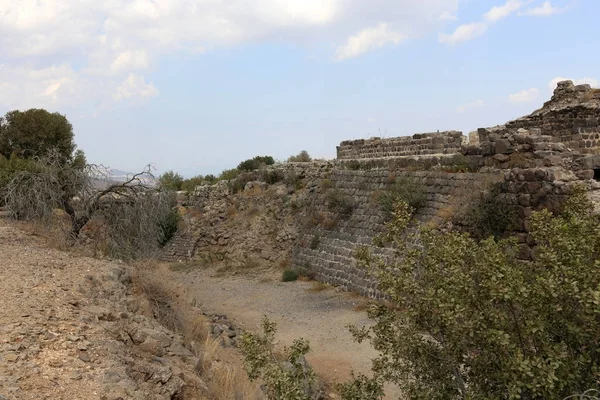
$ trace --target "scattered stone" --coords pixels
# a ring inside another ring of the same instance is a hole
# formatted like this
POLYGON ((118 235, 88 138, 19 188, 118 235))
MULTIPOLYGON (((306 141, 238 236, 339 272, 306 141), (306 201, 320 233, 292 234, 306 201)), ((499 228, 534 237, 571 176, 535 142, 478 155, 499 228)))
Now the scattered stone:
POLYGON ((91 358, 87 351, 78 351, 78 357, 81 361, 86 362, 91 362, 91 358))

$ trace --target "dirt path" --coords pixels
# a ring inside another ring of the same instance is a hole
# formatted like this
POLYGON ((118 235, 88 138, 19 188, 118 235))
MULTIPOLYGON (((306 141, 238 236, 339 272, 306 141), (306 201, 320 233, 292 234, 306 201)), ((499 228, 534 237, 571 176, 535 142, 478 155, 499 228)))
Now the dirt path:
POLYGON ((351 324, 362 326, 370 323, 363 308, 366 299, 330 288, 322 290, 312 282, 299 281, 287 283, 277 281, 278 276, 271 275, 253 276, 244 275, 221 277, 217 276, 214 270, 196 270, 188 272, 173 272, 174 276, 187 287, 190 297, 195 298, 199 307, 210 312, 225 314, 245 328, 257 331, 264 314, 277 324, 278 332, 276 337, 284 345, 291 344, 294 338, 303 337, 310 341, 311 351, 307 358, 319 376, 333 382, 340 382, 349 379, 351 370, 368 374, 371 366, 370 360, 376 356, 376 352, 367 343, 359 344, 354 341, 347 327, 351 324))

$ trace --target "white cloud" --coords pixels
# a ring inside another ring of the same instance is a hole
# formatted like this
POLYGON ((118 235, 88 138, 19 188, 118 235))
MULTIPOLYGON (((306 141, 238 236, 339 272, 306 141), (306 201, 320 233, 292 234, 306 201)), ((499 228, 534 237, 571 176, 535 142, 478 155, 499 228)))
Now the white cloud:
POLYGON ((463 113, 470 110, 483 107, 487 104, 482 100, 476 100, 476 101, 462 105, 458 107, 456 109, 458 113, 463 113))
POLYGON ((452 34, 445 34, 443 33, 439 35, 439 42, 454 45, 460 42, 467 41, 484 34, 488 27, 485 23, 478 22, 476 23, 464 24, 459 26, 452 34))
POLYGON ((0 78, 0 106, 17 109, 22 108, 41 107, 53 109, 74 102, 79 102, 89 85, 87 81, 82 79, 69 65, 55 65, 45 68, 38 69, 26 66, 18 67, 4 64, 0 78))
POLYGON ((508 97, 509 101, 516 104, 524 103, 528 103, 536 100, 539 94, 539 90, 536 88, 531 88, 509 95, 508 97))
POLYGON ((443 21, 452 21, 457 20, 458 17, 454 14, 450 12, 446 11, 445 10, 438 18, 438 20, 443 21))
POLYGON ((110 65, 110 71, 114 73, 118 73, 122 71, 136 70, 141 69, 146 69, 149 65, 149 61, 146 52, 142 50, 143 51, 128 51, 120 53, 116 58, 110 65))
POLYGON ((564 81, 567 80, 572 80, 575 85, 588 84, 593 87, 600 87, 600 82, 597 80, 593 78, 585 77, 580 79, 576 79, 560 77, 556 77, 549 82, 548 87, 552 92, 556 89, 558 82, 564 81))
POLYGON ((495 22, 501 19, 506 17, 522 8, 524 4, 522 1, 516 0, 507 0, 505 4, 501 6, 496 6, 492 7, 489 11, 484 14, 484 20, 491 22, 495 22))
MULTIPOLYGON (((114 98, 112 91, 133 73, 141 75, 157 61, 176 53, 184 52, 195 54, 221 47, 261 41, 284 41, 302 45, 318 43, 337 46, 334 58, 341 59, 356 56, 385 45, 416 37, 434 31, 441 25, 440 16, 447 20, 457 12, 459 0, 378 0, 376 6, 369 0, 254 0, 119 0, 0 0, 0 54, 5 65, 0 81, 12 88, 13 83, 7 83, 4 70, 7 66, 25 71, 42 70, 58 65, 71 67, 72 83, 63 82, 50 88, 51 83, 42 86, 26 74, 15 74, 15 85, 27 88, 23 93, 16 91, 12 103, 25 103, 45 94, 45 101, 68 101, 67 91, 86 83, 84 93, 86 97, 114 98)), ((79 104, 79 100, 73 99, 72 104, 79 104)))
POLYGON ((130 74, 117 88, 114 97, 117 100, 125 100, 133 98, 140 98, 145 99, 157 96, 159 92, 152 83, 146 83, 144 77, 133 74, 130 74))
POLYGON ((338 61, 356 57, 366 52, 380 48, 389 43, 396 44, 396 45, 406 38, 405 36, 390 29, 387 23, 381 23, 375 27, 364 29, 359 32, 355 35, 349 37, 346 44, 338 48, 335 55, 335 59, 338 61))
POLYGON ((550 1, 545 1, 542 5, 532 8, 526 10, 518 14, 521 15, 528 16, 543 17, 552 15, 564 12, 567 8, 554 7, 550 1))
MULTIPOLYGON (((482 21, 469 23, 458 26, 452 34, 440 33, 439 36, 439 42, 454 45, 461 42, 473 39, 482 35, 486 32, 491 25, 513 14, 534 0, 508 0, 502 5, 493 7, 482 16, 482 21)), ((538 8, 543 8, 547 5, 545 4, 538 8)))

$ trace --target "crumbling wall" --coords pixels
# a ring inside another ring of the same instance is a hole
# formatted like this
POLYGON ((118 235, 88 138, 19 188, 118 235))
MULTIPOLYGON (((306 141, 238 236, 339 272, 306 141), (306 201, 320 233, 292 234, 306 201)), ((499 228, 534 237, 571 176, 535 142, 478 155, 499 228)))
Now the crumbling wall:
POLYGON ((445 132, 415 134, 411 137, 400 137, 385 139, 378 138, 343 141, 337 148, 337 159, 366 159, 415 155, 448 154, 452 154, 460 152, 463 136, 461 132, 455 131, 447 131, 445 132))

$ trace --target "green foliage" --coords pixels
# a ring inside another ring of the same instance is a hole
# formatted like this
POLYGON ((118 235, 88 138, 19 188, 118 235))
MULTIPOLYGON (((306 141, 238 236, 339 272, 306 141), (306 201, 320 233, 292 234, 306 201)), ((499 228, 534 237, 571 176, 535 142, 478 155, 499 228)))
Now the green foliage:
POLYGON ((272 165, 276 162, 272 156, 257 156, 253 158, 243 161, 238 165, 237 169, 241 171, 245 171, 250 172, 259 169, 265 166, 272 165))
POLYGON ((178 228, 178 224, 181 219, 181 217, 175 208, 173 208, 168 212, 158 221, 159 231, 159 235, 158 237, 160 246, 164 246, 173 236, 178 228))
POLYGON ((309 400, 314 398, 314 374, 312 370, 307 364, 304 357, 310 350, 309 343, 303 339, 296 339, 290 347, 286 347, 283 352, 283 359, 279 359, 274 352, 274 339, 276 331, 276 325, 265 316, 262 323, 263 334, 244 333, 241 338, 240 346, 245 358, 245 365, 248 375, 251 380, 261 379, 263 383, 263 390, 267 400, 309 400))
POLYGON ((328 191, 325 197, 327 204, 328 210, 344 217, 349 217, 352 213, 354 211, 355 205, 341 190, 337 189, 333 189, 328 191))
POLYGON ((393 241, 398 253, 391 263, 373 255, 364 246, 357 251, 357 260, 378 280, 378 287, 401 312, 382 306, 372 307, 368 313, 374 324, 372 328, 352 329, 357 340, 369 340, 381 356, 374 360, 373 367, 376 378, 397 383, 409 399, 560 399, 599 386, 600 368, 600 218, 591 213, 591 205, 584 192, 576 192, 567 203, 563 213, 556 217, 546 210, 534 213, 530 218, 531 234, 537 244, 535 260, 518 260, 515 240, 496 240, 491 237, 479 242, 465 233, 452 232, 446 233, 424 228, 412 233, 406 230, 413 209, 399 201, 382 241, 393 241))
POLYGON ((8 112, 2 119, 0 116, 0 154, 9 159, 13 153, 21 158, 44 157, 52 148, 58 152, 65 163, 73 160, 75 148, 73 129, 66 117, 58 113, 51 113, 43 109, 30 109, 22 112, 17 110, 8 112))
POLYGON ((284 176, 282 172, 280 171, 268 169, 263 169, 261 172, 261 179, 268 184, 274 184, 280 182, 284 180, 284 176))
POLYGON ((233 168, 235 169, 231 169, 223 170, 217 179, 218 180, 232 180, 236 178, 240 173, 240 170, 233 168))
POLYGON ((376 379, 368 377, 362 374, 355 376, 353 372, 352 379, 350 382, 338 385, 339 392, 343 400, 379 400, 383 398, 384 392, 382 383, 376 379))
POLYGON ((387 190, 383 191, 379 194, 378 201, 381 209, 388 220, 391 217, 396 203, 400 200, 406 203, 416 211, 422 208, 426 203, 426 194, 425 187, 417 180, 403 177, 388 186, 387 190))
POLYGON ((26 159, 16 156, 16 154, 12 154, 8 159, 1 155, 0 156, 0 189, 6 186, 13 178, 17 172, 22 171, 28 171, 33 172, 37 170, 36 161, 31 159, 26 159))
POLYGON ((182 185, 184 181, 183 177, 179 174, 171 170, 164 173, 158 178, 159 184, 161 188, 174 191, 178 191, 182 189, 182 185))
POLYGON ((300 153, 294 156, 290 156, 287 161, 290 162, 308 162, 312 161, 312 159, 309 154, 306 150, 302 150, 300 153))
POLYGON ((290 282, 295 281, 297 280, 299 276, 298 272, 294 269, 291 268, 287 268, 283 270, 282 275, 282 282, 290 282))
POLYGON ((216 177, 213 175, 207 175, 205 176, 199 175, 183 180, 181 186, 181 190, 186 190, 184 191, 190 192, 194 191, 196 187, 201 185, 204 183, 212 183, 216 181, 216 177))
POLYGON ((519 229, 519 214, 518 209, 515 205, 511 203, 507 195, 502 193, 500 185, 495 184, 489 190, 482 193, 471 202, 467 203, 459 213, 454 217, 454 223, 461 227, 475 238, 482 239, 492 236, 499 239, 505 232, 519 229))

